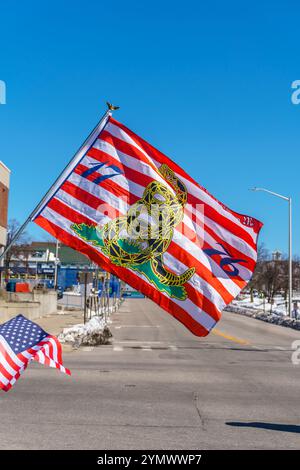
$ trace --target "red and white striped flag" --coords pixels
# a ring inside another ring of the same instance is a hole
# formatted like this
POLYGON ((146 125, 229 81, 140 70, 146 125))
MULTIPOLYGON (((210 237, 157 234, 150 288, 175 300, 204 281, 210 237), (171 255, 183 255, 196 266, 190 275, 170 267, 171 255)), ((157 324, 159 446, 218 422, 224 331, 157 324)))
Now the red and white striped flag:
POLYGON ((70 371, 63 366, 61 344, 55 336, 50 335, 46 332, 37 324, 29 320, 21 314, 0 325, 0 388, 8 392, 11 388, 26 369, 29 363, 33 360, 57 369, 64 373, 71 375, 70 371))
POLYGON ((223 308, 234 299, 251 278, 257 260, 257 239, 262 223, 251 217, 235 213, 211 195, 180 167, 159 151, 109 115, 104 124, 93 132, 41 208, 34 218, 35 222, 64 243, 85 254, 92 260, 150 298, 181 322, 197 336, 206 336, 220 318, 223 308))

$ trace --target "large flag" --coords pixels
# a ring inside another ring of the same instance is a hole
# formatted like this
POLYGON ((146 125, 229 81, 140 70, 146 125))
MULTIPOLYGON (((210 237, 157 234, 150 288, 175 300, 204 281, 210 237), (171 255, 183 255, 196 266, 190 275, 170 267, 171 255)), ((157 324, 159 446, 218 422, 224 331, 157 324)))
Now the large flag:
POLYGON ((20 314, 5 323, 0 325, 0 388, 7 392, 11 388, 27 367, 29 363, 33 360, 57 369, 69 375, 70 371, 63 366, 62 361, 62 348, 57 338, 47 333, 37 324, 29 320, 20 314))
POLYGON ((35 217, 35 222, 64 243, 85 254, 92 260, 153 300, 198 336, 206 336, 220 318, 223 308, 232 301, 251 278, 257 260, 257 239, 262 223, 252 217, 239 214, 231 210, 211 195, 180 167, 158 150, 110 116, 99 133, 91 135, 79 157, 75 159, 69 172, 59 184, 35 217))

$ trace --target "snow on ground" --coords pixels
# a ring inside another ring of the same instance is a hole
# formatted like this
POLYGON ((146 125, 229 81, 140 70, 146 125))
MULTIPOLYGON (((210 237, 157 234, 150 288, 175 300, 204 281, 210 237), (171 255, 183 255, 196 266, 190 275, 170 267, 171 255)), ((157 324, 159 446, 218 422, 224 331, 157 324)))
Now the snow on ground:
MULTIPOLYGON (((255 296, 252 303, 250 296, 244 294, 235 300, 224 309, 232 312, 255 318, 261 320, 283 326, 289 327, 300 330, 300 310, 298 306, 296 313, 293 310, 293 318, 288 317, 287 304, 283 297, 279 295, 274 298, 273 306, 265 300, 255 296)), ((297 298, 293 298, 293 302, 300 300, 297 298)))
MULTIPOLYGON (((253 302, 251 302, 250 295, 244 295, 244 298, 239 298, 239 300, 235 300, 231 303, 242 308, 247 308, 259 310, 270 313, 272 309, 273 314, 281 316, 287 316, 288 314, 287 307, 288 309, 287 303, 282 296, 275 296, 273 306, 265 299, 257 297, 254 297, 253 302)), ((300 310, 299 313, 300 316, 300 310)))
POLYGON ((89 314, 91 318, 87 323, 83 324, 78 324, 73 326, 69 328, 64 328, 62 333, 60 334, 58 338, 61 343, 70 343, 76 348, 82 345, 96 346, 102 344, 108 344, 110 339, 112 335, 108 326, 112 322, 109 318, 109 314, 114 310, 112 306, 106 316, 103 310, 100 316, 95 316, 96 312, 90 311, 89 314))

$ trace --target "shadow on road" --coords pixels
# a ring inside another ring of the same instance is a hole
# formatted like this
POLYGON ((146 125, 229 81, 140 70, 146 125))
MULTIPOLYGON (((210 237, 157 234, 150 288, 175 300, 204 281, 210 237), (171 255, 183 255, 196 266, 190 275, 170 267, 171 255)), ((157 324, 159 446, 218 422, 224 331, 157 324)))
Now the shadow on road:
POLYGON ((276 431, 287 432, 296 433, 300 433, 300 425, 284 424, 271 423, 257 422, 226 422, 225 424, 230 426, 241 427, 250 427, 263 429, 276 431))

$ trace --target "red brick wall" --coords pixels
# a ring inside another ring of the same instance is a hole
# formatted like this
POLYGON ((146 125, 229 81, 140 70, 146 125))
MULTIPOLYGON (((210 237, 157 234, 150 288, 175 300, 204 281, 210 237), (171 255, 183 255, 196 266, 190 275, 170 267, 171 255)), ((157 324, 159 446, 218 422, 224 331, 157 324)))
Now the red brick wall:
POLYGON ((4 184, 0 182, 0 226, 5 227, 7 227, 8 206, 8 189, 4 184))

